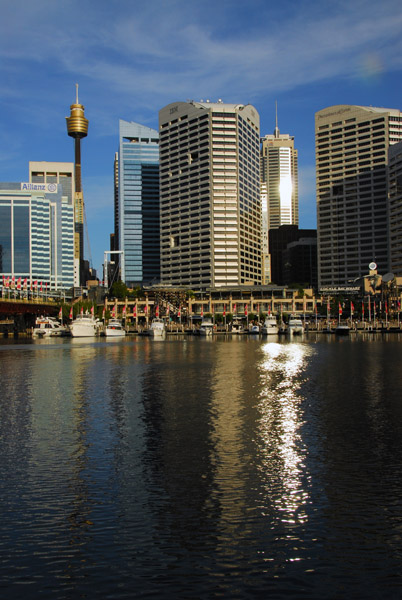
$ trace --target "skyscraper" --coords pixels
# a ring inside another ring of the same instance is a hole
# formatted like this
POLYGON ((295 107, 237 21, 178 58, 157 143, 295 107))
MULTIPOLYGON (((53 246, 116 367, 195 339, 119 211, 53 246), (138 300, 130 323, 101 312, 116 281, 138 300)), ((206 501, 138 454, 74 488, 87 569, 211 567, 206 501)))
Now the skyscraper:
POLYGON ((161 233, 161 267, 162 283, 199 289, 210 287, 262 283, 261 252, 261 204, 259 190, 259 115, 255 108, 249 105, 189 101, 172 103, 162 109, 159 114, 160 149, 161 233))
POLYGON ((74 138, 75 142, 75 181, 74 204, 75 232, 75 246, 74 250, 76 265, 76 272, 79 273, 79 281, 75 280, 75 285, 85 285, 86 275, 84 268, 84 204, 82 188, 81 169, 81 139, 87 136, 88 130, 88 121, 84 115, 84 106, 78 102, 78 84, 76 84, 76 102, 70 106, 70 117, 66 117, 68 135, 74 138))
POLYGON ((389 224, 390 230, 389 235, 390 257, 390 271, 397 276, 402 276, 402 141, 389 147, 389 224))
POLYGON ((283 225, 298 225, 299 221, 298 192, 298 153, 294 145, 294 137, 287 134, 281 134, 278 127, 278 121, 276 116, 276 125, 273 134, 267 135, 261 139, 261 182, 267 195, 267 216, 268 230, 277 228, 283 225))
POLYGON ((159 136, 157 131, 139 124, 120 120, 119 125, 119 151, 114 163, 115 167, 115 196, 118 204, 115 214, 115 230, 118 236, 118 250, 123 251, 121 267, 121 278, 128 286, 147 284, 160 281, 159 198, 159 136))
POLYGON ((62 185, 54 182, 42 183, 0 183, 0 273, 16 278, 26 279, 29 285, 35 281, 48 289, 54 290, 72 288, 74 281, 74 224, 72 199, 65 195, 62 185))
POLYGON ((318 270, 319 286, 331 286, 344 284, 367 273, 369 262, 377 263, 380 274, 389 271, 388 234, 388 200, 387 177, 388 147, 402 139, 402 113, 395 109, 340 105, 326 108, 315 114, 318 247, 318 270))

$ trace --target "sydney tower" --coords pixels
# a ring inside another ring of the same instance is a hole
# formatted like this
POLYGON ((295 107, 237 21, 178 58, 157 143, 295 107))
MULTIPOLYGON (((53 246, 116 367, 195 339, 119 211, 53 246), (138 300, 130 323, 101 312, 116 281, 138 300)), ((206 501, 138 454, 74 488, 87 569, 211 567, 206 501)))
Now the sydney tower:
POLYGON ((87 136, 88 130, 88 121, 84 115, 84 106, 78 102, 78 84, 76 84, 76 102, 70 106, 70 117, 66 117, 68 135, 75 139, 75 201, 74 205, 75 221, 75 236, 74 247, 75 269, 75 285, 84 285, 86 279, 83 266, 84 252, 84 207, 81 176, 81 139, 87 136))

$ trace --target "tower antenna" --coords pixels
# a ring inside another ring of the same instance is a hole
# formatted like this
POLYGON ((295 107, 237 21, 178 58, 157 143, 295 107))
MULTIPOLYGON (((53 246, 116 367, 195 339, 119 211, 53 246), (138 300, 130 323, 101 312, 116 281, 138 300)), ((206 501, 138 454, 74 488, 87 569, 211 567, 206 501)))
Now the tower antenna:
POLYGON ((278 122, 277 105, 277 101, 275 101, 275 127, 274 134, 275 138, 278 138, 280 132, 278 126, 278 122))

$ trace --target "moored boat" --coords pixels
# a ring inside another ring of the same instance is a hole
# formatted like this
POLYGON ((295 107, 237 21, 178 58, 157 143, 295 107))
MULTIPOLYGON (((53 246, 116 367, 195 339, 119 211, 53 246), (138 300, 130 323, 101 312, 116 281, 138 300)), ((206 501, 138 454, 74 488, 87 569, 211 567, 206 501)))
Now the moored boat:
POLYGON ((302 320, 293 316, 292 315, 289 319, 287 329, 288 333, 292 335, 302 334, 304 330, 302 320))
POLYGON ((41 316, 36 319, 35 324, 32 335, 39 338, 48 337, 57 337, 69 335, 69 331, 67 327, 62 324, 56 319, 52 317, 45 316, 41 316))
POLYGON ((255 325, 251 325, 250 329, 249 327, 249 332, 250 334, 259 335, 260 331, 260 326, 257 324, 253 324, 255 325))
POLYGON ((335 330, 335 333, 338 335, 349 335, 350 329, 351 328, 347 325, 343 324, 338 324, 338 325, 335 330))
POLYGON ((126 331, 123 326, 121 321, 119 319, 111 318, 105 329, 105 336, 110 337, 123 337, 126 335, 126 331))
POLYGON ((269 316, 265 319, 261 332, 264 335, 278 334, 279 330, 276 318, 273 316, 269 316))
POLYGON ((70 331, 72 337, 94 337, 100 335, 102 327, 102 322, 91 314, 87 313, 77 315, 76 319, 70 324, 70 331))
POLYGON ((160 318, 154 318, 151 323, 151 325, 148 331, 148 335, 155 338, 160 338, 165 337, 166 333, 166 329, 165 322, 160 318))
POLYGON ((199 333, 202 336, 212 336, 213 330, 213 326, 214 328, 212 321, 209 319, 203 319, 200 326, 199 333))

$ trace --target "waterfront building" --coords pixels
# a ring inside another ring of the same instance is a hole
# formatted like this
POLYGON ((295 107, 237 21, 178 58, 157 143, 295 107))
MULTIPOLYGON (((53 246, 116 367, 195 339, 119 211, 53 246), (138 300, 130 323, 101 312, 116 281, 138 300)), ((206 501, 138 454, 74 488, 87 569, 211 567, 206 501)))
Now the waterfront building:
POLYGON ((288 243, 282 254, 282 261, 283 285, 291 285, 296 283, 302 285, 303 287, 317 289, 318 282, 317 275, 317 241, 316 237, 301 237, 297 240, 288 243))
POLYGON ((82 186, 81 167, 81 139, 87 136, 89 123, 84 114, 84 106, 79 103, 78 94, 78 84, 76 84, 76 102, 70 106, 70 116, 66 118, 67 129, 68 135, 74 139, 75 156, 74 167, 74 177, 75 181, 74 198, 75 241, 74 248, 74 255, 76 263, 76 272, 78 275, 75 280, 75 286, 85 285, 89 276, 88 269, 84 262, 84 240, 85 210, 82 186))
POLYGON ((74 285, 74 210, 72 198, 64 194, 63 185, 51 182, 47 183, 29 182, 25 183, 0 183, 0 274, 11 279, 25 281, 25 286, 36 285, 50 290, 69 289, 74 285))
POLYGON ((388 148, 402 139, 402 112, 396 109, 340 105, 326 108, 317 112, 315 117, 318 245, 318 272, 319 286, 331 286, 344 284, 366 273, 370 262, 375 261, 380 273, 385 273, 390 269, 388 215, 389 211, 387 178, 388 148))
POLYGON ((389 243, 390 265, 390 271, 397 276, 402 276, 402 142, 392 145, 389 149, 389 243))
POLYGON ((194 289, 244 284, 262 284, 261 203, 259 185, 259 114, 252 105, 186 101, 173 103, 161 109, 159 116, 160 144, 161 240, 161 274, 163 284, 187 286, 194 289))
POLYGON ((118 250, 122 251, 120 272, 122 280, 129 286, 149 284, 160 280, 159 200, 159 136, 156 130, 136 123, 119 120, 119 150, 114 162, 115 184, 115 201, 117 205, 115 212, 115 235, 118 240, 118 250))

